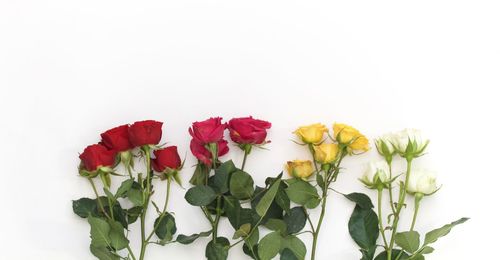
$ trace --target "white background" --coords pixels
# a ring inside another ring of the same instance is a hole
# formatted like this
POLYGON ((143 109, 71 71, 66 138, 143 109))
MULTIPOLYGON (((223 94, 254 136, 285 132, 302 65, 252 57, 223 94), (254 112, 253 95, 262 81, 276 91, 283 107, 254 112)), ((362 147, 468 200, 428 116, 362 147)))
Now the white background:
MULTIPOLYGON (((86 145, 97 142, 100 132, 118 125, 144 119, 165 121, 163 142, 177 145, 187 161, 181 177, 187 185, 194 161, 188 149, 188 128, 191 122, 213 116, 231 117, 252 115, 272 122, 269 151, 254 151, 246 167, 260 185, 267 176, 279 174, 286 160, 306 157, 306 151, 292 142, 292 131, 299 125, 322 122, 330 126, 334 121, 352 124, 372 139, 382 133, 408 127, 421 128, 431 141, 427 155, 416 161, 416 165, 436 170, 443 187, 437 194, 423 201, 417 229, 426 231, 464 216, 472 219, 435 244, 436 252, 427 259, 493 259, 498 240, 498 147, 499 76, 500 64, 500 6, 496 1, 139 1, 0 0, 0 133, 2 173, 0 223, 0 259, 90 259, 88 224, 72 213, 70 200, 92 195, 88 183, 77 175, 78 154, 86 145)), ((359 259, 357 248, 348 235, 346 223, 354 205, 333 193, 319 245, 319 259, 359 259)), ((184 190, 175 186, 170 210, 176 212, 179 231, 187 234, 208 229, 208 225, 198 208, 189 206, 183 199, 184 190)), ((373 150, 367 154, 346 160, 345 169, 334 187, 341 192, 367 191, 356 179, 361 176, 364 163, 377 156, 373 150)), ((188 246, 149 247, 148 259, 203 259, 205 239, 188 246)), ((241 163, 242 153, 233 147, 229 157, 241 163)), ((246 259, 238 248, 231 251, 229 259, 246 259)), ((163 199, 164 187, 158 183, 157 201, 163 199)), ((224 221, 222 234, 231 235, 228 223, 224 221)), ((131 234, 138 236, 138 228, 135 224, 131 234)), ((133 246, 137 250, 138 240, 133 238, 133 246)))

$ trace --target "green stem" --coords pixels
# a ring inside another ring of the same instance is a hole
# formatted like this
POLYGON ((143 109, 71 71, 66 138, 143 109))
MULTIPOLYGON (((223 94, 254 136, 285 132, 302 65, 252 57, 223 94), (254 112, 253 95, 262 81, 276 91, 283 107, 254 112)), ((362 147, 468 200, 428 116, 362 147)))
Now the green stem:
POLYGON ((407 158, 407 168, 405 181, 404 186, 402 191, 400 191, 401 196, 400 197, 396 208, 396 212, 394 215, 394 219, 392 227, 392 232, 389 247, 387 251, 387 260, 391 260, 392 255, 392 251, 395 241, 395 236, 397 232, 398 225, 402 208, 405 202, 406 195, 406 191, 408 186, 409 181, 411 172, 412 158, 407 158))
POLYGON ((314 233, 313 231, 313 243, 312 247, 311 260, 314 260, 315 258, 316 251, 317 245, 318 237, 321 227, 325 213, 326 209, 326 205, 327 197, 325 196, 323 196, 322 207, 320 217, 318 221, 317 227, 316 228, 314 233))
POLYGON ((148 146, 144 146, 143 149, 145 153, 146 161, 146 184, 147 182, 146 188, 144 205, 143 211, 141 215, 140 221, 141 227, 141 245, 140 260, 143 260, 144 258, 147 245, 148 244, 146 240, 145 229, 145 219, 148 207, 150 196, 150 187, 151 189, 150 182, 150 173, 151 169, 150 154, 150 149, 148 146))
POLYGON ((169 177, 167 177, 167 188, 165 201, 164 206, 162 212, 159 217, 157 224, 156 224, 151 232, 146 239, 146 243, 148 243, 155 232, 158 228, 161 223, 161 222, 166 215, 167 211, 167 206, 169 201, 171 186, 171 178, 169 177))
POLYGON ((213 235, 213 240, 215 245, 217 242, 216 238, 217 238, 218 229, 218 225, 220 220, 221 212, 220 203, 221 205, 221 196, 218 196, 217 199, 216 213, 216 217, 214 222, 213 235))
POLYGON ((388 247, 388 243, 385 235, 385 231, 383 226, 382 215, 382 196, 383 188, 379 188, 377 189, 378 193, 378 219, 380 232, 382 236, 386 250, 388 247))
POLYGON ((131 166, 129 165, 126 166, 127 170, 127 171, 129 175, 130 179, 134 179, 133 174, 132 176, 131 166))
POLYGON ((411 226, 410 231, 413 231, 414 229, 415 223, 416 225, 416 221, 418 214, 419 210, 420 202, 422 198, 422 195, 418 194, 416 194, 415 197, 414 207, 414 211, 413 218, 411 226))
POLYGON ((88 178, 88 179, 91 184, 93 190, 96 196, 96 198, 98 205, 105 216, 109 219, 111 219, 111 218, 104 209, 104 207, 100 199, 100 197, 95 186, 95 184, 91 178, 88 178))
POLYGON ((127 249, 129 253, 129 254, 132 258, 132 260, 136 260, 136 258, 132 250, 129 245, 127 245, 127 249))
POLYGON ((245 146, 244 151, 244 155, 241 167, 242 172, 243 171, 246 163, 247 157, 250 152, 251 147, 253 146, 249 146, 250 148, 247 148, 247 146, 245 146))
MULTIPOLYGON (((391 208, 393 215, 396 211, 396 209, 394 205, 393 194, 392 186, 392 182, 391 181, 388 185, 389 195, 389 199, 391 208)), ((392 161, 388 161, 389 171, 389 180, 392 180, 392 161)))

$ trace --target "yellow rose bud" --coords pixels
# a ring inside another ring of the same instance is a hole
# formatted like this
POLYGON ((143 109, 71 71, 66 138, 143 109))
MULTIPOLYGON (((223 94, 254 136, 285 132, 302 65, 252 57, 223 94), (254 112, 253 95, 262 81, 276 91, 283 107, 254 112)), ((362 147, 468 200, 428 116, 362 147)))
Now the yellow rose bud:
POLYGON ((336 160, 339 149, 338 145, 336 144, 324 143, 322 144, 314 147, 316 161, 322 164, 328 164, 333 162, 336 160))
POLYGON ((333 125, 334 137, 339 143, 347 145, 351 150, 368 151, 370 148, 368 139, 356 129, 350 126, 345 124, 336 123, 333 125))
POLYGON ((312 162, 309 160, 295 160, 293 161, 288 161, 286 165, 287 172, 288 172, 290 176, 297 178, 306 179, 314 173, 312 162))
POLYGON ((304 143, 312 144, 316 144, 322 141, 324 133, 328 131, 327 127, 325 125, 318 123, 310 125, 299 127, 297 130, 292 133, 296 134, 304 143))

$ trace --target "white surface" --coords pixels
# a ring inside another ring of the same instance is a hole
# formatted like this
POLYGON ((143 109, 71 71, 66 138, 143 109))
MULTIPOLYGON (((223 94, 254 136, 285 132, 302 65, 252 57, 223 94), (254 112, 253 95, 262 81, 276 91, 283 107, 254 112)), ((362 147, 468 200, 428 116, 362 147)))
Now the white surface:
MULTIPOLYGON (((260 185, 267 176, 277 174, 286 160, 305 157, 305 150, 291 142, 292 132, 298 125, 321 121, 329 126, 335 121, 350 123, 372 138, 382 133, 408 127, 420 128, 432 139, 428 154, 415 164, 436 169, 443 187, 434 197, 424 200, 417 228, 427 230, 464 216, 473 218, 434 245, 437 250, 427 259, 490 259, 498 237, 498 153, 498 95, 500 63, 499 5, 496 1, 186 1, 19 1, 0 0, 0 132, 2 176, 0 228, 0 259, 91 259, 87 223, 72 213, 70 200, 92 195, 87 182, 77 176, 78 153, 88 144, 96 142, 100 132, 117 125, 143 119, 157 119, 165 122, 163 140, 179 146, 181 153, 187 153, 187 167, 195 162, 188 150, 188 128, 191 122, 218 115, 226 117, 253 115, 272 122, 270 151, 257 151, 249 158, 248 169, 260 185)), ((319 259, 359 259, 357 248, 348 235, 346 224, 353 205, 335 194, 329 207, 319 246, 319 259)), ((205 230, 208 226, 198 208, 189 206, 183 199, 184 191, 175 186, 170 210, 176 211, 179 232, 187 233, 205 230)), ((346 161, 346 169, 334 187, 343 192, 366 191, 357 179, 362 174, 362 164, 377 156, 372 152, 346 161)), ((203 259, 205 241, 201 240, 190 246, 149 247, 148 259, 203 259)), ((245 259, 238 248, 231 251, 229 259, 245 259)), ((193 171, 189 166, 181 173, 186 183, 193 171)), ((229 157, 241 161, 241 153, 234 148, 229 157)), ((223 234, 231 234, 227 223, 222 223, 223 234)), ((131 234, 138 236, 138 230, 135 224, 131 234)), ((163 198, 161 189, 156 196, 163 198)))

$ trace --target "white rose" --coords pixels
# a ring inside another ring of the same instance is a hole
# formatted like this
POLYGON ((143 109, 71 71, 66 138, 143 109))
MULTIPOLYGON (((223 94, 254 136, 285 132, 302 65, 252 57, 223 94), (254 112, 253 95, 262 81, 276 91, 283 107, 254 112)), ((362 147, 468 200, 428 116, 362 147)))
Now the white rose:
POLYGON ((374 189, 378 188, 379 185, 385 185, 389 181, 389 177, 388 173, 389 171, 389 167, 386 161, 381 160, 374 162, 370 162, 367 166, 365 171, 363 175, 359 180, 363 183, 368 187, 374 189))
POLYGON ((429 142, 429 140, 423 137, 420 130, 414 129, 405 129, 393 134, 391 138, 392 139, 392 143, 397 151, 401 154, 405 154, 409 153, 414 156, 418 156, 422 154, 426 147, 429 142), (407 150, 408 146, 411 142, 412 145, 411 150, 407 150))
POLYGON ((392 133, 387 133, 375 139, 375 143, 378 151, 381 155, 385 156, 393 154, 395 150, 393 144, 395 141, 395 135, 392 133))
POLYGON ((426 195, 430 195, 436 192, 439 188, 436 182, 436 176, 434 172, 426 170, 420 169, 415 169, 411 171, 409 180, 407 186, 407 192, 411 194, 420 193, 426 195))

